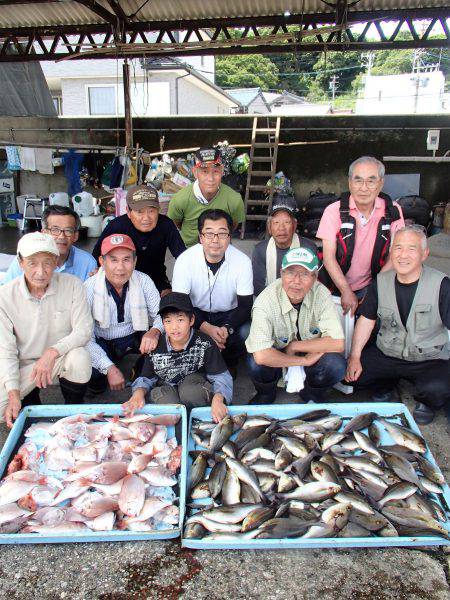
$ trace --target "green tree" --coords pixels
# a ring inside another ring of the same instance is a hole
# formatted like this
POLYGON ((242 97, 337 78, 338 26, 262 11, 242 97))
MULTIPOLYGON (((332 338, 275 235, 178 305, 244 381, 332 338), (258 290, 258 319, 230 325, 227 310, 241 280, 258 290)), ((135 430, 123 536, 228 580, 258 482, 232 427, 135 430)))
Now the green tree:
POLYGON ((313 78, 311 74, 312 70, 320 55, 320 53, 311 52, 294 54, 293 52, 282 54, 270 54, 264 55, 275 64, 278 69, 279 75, 279 86, 280 90, 286 90, 302 96, 308 95, 310 85, 313 78))
POLYGON ((216 84, 224 88, 247 87, 260 87, 265 91, 277 89, 279 84, 278 73, 278 68, 271 60, 261 55, 253 55, 227 56, 216 56, 216 84))
POLYGON ((310 85, 314 97, 322 91, 322 97, 326 98, 330 96, 330 81, 333 76, 337 76, 338 80, 338 95, 351 90, 353 81, 360 73, 364 72, 365 68, 361 58, 361 53, 356 51, 338 52, 322 53, 320 57, 314 65, 313 69, 316 73, 314 80, 314 85, 310 85))
POLYGON ((413 49, 404 49, 402 50, 381 50, 376 52, 371 74, 374 75, 386 75, 408 73, 412 72, 413 60, 413 49))

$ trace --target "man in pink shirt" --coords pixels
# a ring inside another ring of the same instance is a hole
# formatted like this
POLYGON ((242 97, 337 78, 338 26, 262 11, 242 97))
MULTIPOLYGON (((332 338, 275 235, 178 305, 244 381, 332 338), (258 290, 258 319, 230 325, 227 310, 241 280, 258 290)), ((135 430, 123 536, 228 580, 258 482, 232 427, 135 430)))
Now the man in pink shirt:
POLYGON ((391 268, 389 254, 390 240, 395 231, 404 226, 403 214, 399 205, 391 200, 387 195, 380 193, 384 183, 385 168, 383 164, 373 157, 365 156, 354 161, 349 167, 349 193, 344 193, 338 201, 329 205, 323 213, 317 233, 317 237, 323 240, 323 259, 324 267, 321 279, 332 292, 340 295, 343 309, 345 313, 349 311, 354 314, 366 288, 379 271, 391 268))

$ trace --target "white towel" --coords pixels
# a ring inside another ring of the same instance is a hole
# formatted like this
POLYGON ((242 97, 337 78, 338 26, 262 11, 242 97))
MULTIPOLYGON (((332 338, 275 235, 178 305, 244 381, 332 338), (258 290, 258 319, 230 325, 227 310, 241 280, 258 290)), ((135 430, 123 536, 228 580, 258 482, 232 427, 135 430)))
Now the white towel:
MULTIPOLYGON (((147 331, 149 327, 148 311, 144 295, 136 272, 133 273, 129 281, 129 285, 127 294, 131 313, 133 328, 136 331, 147 331)), ((110 326, 110 312, 104 268, 100 268, 98 272, 95 276, 96 280, 94 288, 93 316, 101 328, 106 329, 110 326)))
POLYGON ((200 187, 198 181, 196 179, 193 185, 193 193, 195 197, 200 204, 207 205, 209 204, 208 200, 204 197, 200 189, 200 187))
MULTIPOLYGON (((281 276, 277 271, 277 250, 275 242, 273 238, 274 237, 270 237, 267 247, 266 252, 266 286, 272 283, 281 276)), ((294 233, 290 248, 291 249, 300 247, 300 241, 298 235, 294 233)))
POLYGON ((54 174, 54 167, 52 161, 53 156, 52 149, 48 148, 35 148, 35 152, 36 170, 41 173, 50 175, 54 174))
POLYGON ((286 391, 289 393, 293 393, 301 391, 304 387, 304 383, 306 376, 306 374, 303 366, 293 366, 288 368, 285 375, 286 387, 286 391))
POLYGON ((36 171, 36 166, 35 149, 31 148, 21 147, 19 151, 21 167, 22 170, 36 171))

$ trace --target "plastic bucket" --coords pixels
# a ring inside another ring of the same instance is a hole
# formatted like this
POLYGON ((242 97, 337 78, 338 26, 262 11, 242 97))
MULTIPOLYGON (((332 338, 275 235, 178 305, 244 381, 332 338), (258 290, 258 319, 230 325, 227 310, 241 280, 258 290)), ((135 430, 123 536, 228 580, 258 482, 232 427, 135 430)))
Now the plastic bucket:
POLYGON ((80 217, 81 225, 88 228, 87 233, 87 237, 99 237, 102 231, 102 225, 103 215, 98 215, 96 216, 92 215, 87 217, 80 217))

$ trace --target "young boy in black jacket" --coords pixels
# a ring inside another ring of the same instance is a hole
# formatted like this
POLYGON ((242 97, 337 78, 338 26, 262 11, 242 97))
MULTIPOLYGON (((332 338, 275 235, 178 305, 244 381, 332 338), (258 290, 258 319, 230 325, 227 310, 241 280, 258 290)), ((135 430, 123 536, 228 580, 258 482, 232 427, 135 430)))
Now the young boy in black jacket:
POLYGON ((216 343, 207 335, 193 328, 194 320, 194 313, 191 301, 187 294, 172 292, 161 298, 159 310, 165 330, 161 336, 155 350, 146 356, 141 374, 133 383, 133 393, 130 399, 123 404, 124 414, 131 415, 135 410, 143 407, 148 393, 152 402, 160 404, 183 403, 188 409, 211 404, 213 421, 218 422, 228 413, 226 405, 232 401, 233 381, 216 343))

